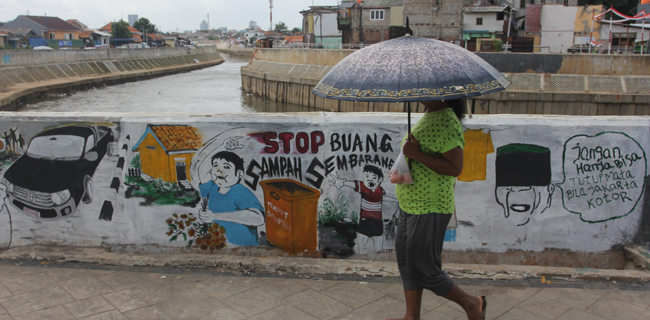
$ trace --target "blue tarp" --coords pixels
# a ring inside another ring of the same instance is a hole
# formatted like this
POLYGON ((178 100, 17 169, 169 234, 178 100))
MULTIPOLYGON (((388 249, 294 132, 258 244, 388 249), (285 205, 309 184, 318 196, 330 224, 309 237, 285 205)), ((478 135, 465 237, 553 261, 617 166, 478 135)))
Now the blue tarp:
POLYGON ((48 41, 46 39, 42 38, 29 38, 29 44, 31 47, 42 46, 46 46, 48 45, 48 41))

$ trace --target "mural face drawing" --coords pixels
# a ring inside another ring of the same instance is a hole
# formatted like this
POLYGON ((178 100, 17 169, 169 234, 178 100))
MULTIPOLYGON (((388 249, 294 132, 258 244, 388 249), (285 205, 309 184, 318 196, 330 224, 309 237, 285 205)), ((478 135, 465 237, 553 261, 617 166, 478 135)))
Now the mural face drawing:
POLYGON ((259 246, 258 227, 264 224, 264 208, 254 194, 247 188, 239 183, 244 175, 244 160, 236 154, 230 151, 220 151, 211 157, 211 165, 210 176, 212 180, 199 185, 204 207, 198 213, 200 220, 204 222, 212 221, 225 229, 225 236, 230 244, 245 246, 259 246))
POLYGON ((364 167, 364 183, 370 190, 374 192, 379 185, 383 182, 383 174, 379 168, 372 166, 368 165, 364 167))
POLYGON ((497 148, 496 173, 496 188, 495 193, 497 202, 504 208, 505 218, 519 226, 528 224, 533 214, 544 212, 551 204, 552 195, 555 189, 554 185, 550 183, 551 177, 550 152, 548 148, 533 145, 521 144, 511 144, 497 148))
MULTIPOLYGON (((89 203, 93 201, 93 187, 92 178, 97 167, 108 150, 109 144, 114 141, 113 132, 109 127, 76 125, 51 129, 40 133, 32 139, 25 154, 18 159, 5 173, 3 181, 7 188, 8 202, 15 208, 31 217, 38 219, 56 219, 73 214, 80 202, 89 203)), ((11 131, 14 136, 16 131, 11 131)))
POLYGON ((212 165, 211 176, 216 185, 220 187, 221 192, 227 192, 228 188, 229 188, 240 182, 244 174, 243 165, 243 160, 236 155, 227 153, 223 153, 220 155, 215 155, 212 160, 212 165), (232 159, 232 161, 227 160, 225 157, 232 159))

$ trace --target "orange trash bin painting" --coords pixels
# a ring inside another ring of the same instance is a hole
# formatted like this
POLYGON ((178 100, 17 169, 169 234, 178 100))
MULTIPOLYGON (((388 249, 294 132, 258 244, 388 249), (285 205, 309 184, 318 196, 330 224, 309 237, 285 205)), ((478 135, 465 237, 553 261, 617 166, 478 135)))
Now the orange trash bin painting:
POLYGON ((317 227, 317 210, 320 194, 318 190, 293 180, 285 179, 260 181, 264 194, 264 202, 266 217, 266 226, 267 240, 273 245, 281 248, 286 252, 293 254, 306 253, 317 251, 318 242, 317 227))

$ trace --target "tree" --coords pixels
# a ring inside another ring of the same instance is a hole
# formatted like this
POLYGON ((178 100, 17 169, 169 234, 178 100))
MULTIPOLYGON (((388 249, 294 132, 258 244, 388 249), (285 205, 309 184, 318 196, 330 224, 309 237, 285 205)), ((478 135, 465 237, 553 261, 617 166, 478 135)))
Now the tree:
POLYGON ((133 25, 133 27, 139 31, 144 31, 144 33, 158 33, 158 31, 155 25, 150 22, 147 18, 143 17, 136 21, 133 25))
POLYGON ((287 31, 288 29, 287 25, 283 22, 280 21, 279 23, 275 25, 275 27, 274 31, 278 33, 283 33, 287 31))
POLYGON ((123 20, 121 20, 112 24, 112 37, 118 39, 128 39, 132 38, 131 34, 128 28, 129 24, 123 20))
POLYGON ((302 32, 301 29, 300 29, 296 27, 295 26, 292 30, 292 34, 300 33, 302 32))

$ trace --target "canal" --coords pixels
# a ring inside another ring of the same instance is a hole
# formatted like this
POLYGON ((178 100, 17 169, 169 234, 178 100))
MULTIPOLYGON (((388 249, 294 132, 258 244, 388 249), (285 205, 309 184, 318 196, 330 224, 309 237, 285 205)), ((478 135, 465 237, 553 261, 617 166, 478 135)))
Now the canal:
POLYGON ((243 57, 221 53, 225 60, 223 64, 190 72, 141 81, 112 86, 100 87, 88 90, 74 92, 70 95, 52 95, 21 107, 20 111, 43 112, 78 112, 155 113, 213 114, 232 113, 285 112, 298 112, 321 111, 316 109, 287 103, 273 101, 244 93, 241 89, 241 79, 240 68, 249 62, 250 58, 243 57))

